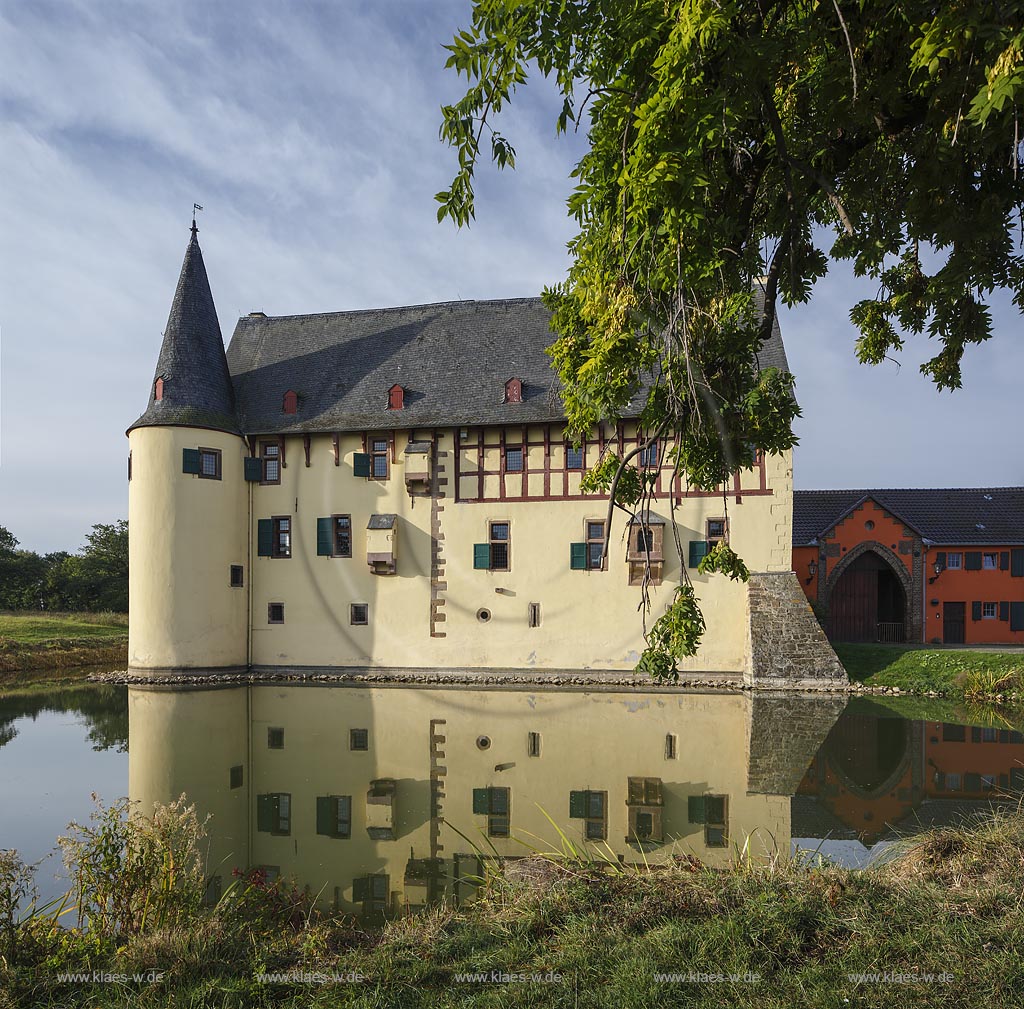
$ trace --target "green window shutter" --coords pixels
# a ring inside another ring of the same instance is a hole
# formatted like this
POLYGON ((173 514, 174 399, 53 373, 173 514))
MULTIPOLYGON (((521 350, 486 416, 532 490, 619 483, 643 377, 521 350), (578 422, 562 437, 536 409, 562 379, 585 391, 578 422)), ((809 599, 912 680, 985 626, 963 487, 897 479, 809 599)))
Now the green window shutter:
POLYGON ((198 475, 200 471, 200 454, 198 449, 185 448, 182 450, 183 456, 182 472, 188 474, 194 474, 198 475))
POLYGON ((999 602, 999 621, 1009 621, 1009 609, 1010 605, 1009 602, 999 602))
POLYGON ((336 813, 335 798, 328 796, 317 796, 316 801, 316 834, 330 836, 335 833, 336 813))
POLYGON ((333 554, 332 531, 332 519, 328 517, 317 519, 317 556, 330 556, 333 554))
POLYGON ((937 552, 936 557, 936 562, 940 567, 940 569, 946 569, 946 552, 937 552))
POLYGON ((592 818, 602 818, 605 814, 605 794, 602 792, 588 792, 585 793, 587 798, 587 815, 592 818))
POLYGON ((1005 571, 1009 569, 1010 565, 1010 551, 1001 551, 999 559, 999 570, 1005 571))
POLYGON ((370 895, 371 877, 364 876, 353 880, 353 902, 362 902, 370 899, 370 895))
POLYGON ((570 570, 586 570, 587 566, 587 544, 584 542, 575 542, 570 544, 570 570))
POLYGON ((341 796, 336 797, 337 807, 336 823, 338 832, 338 836, 347 838, 351 836, 351 796, 341 796))
POLYGON ((688 567, 691 569, 696 569, 702 560, 708 553, 708 545, 706 541, 689 541, 689 562, 688 567))
POLYGON ((490 543, 484 543, 482 544, 474 544, 474 561, 473 563, 474 569, 490 569, 490 543))
POLYGON ((489 788, 490 798, 490 812, 494 814, 503 815, 507 815, 509 810, 509 788, 489 788))
POLYGON ((486 788, 475 788, 473 791, 473 814, 486 814, 490 812, 489 792, 490 790, 486 788))
POLYGON ((982 602, 972 602, 971 607, 972 612, 971 621, 980 621, 982 618, 982 602))
POLYGON ((260 519, 258 522, 258 556, 272 556, 273 550, 273 521, 270 519, 260 519))
POLYGON ((706 823, 705 796, 688 796, 688 821, 691 823, 706 823))
POLYGON ((273 796, 266 794, 257 796, 257 830, 261 832, 269 832, 273 829, 274 813, 274 809, 273 796))
POLYGON ((371 458, 369 454, 365 453, 355 453, 353 457, 353 472, 355 477, 370 477, 371 471, 371 458))
POLYGON ((570 791, 569 802, 569 818, 584 818, 586 815, 587 799, 587 792, 583 791, 570 791))
POLYGON ((1016 577, 1024 577, 1024 548, 1016 548, 1011 551, 1011 576, 1016 577))
POLYGON ((262 478, 262 462, 260 458, 248 456, 244 458, 244 480, 251 482, 259 482, 262 478))
POLYGON ((1024 602, 1010 602, 1010 631, 1024 631, 1024 602))
POLYGON ((964 556, 964 566, 965 570, 982 570, 982 555, 980 551, 967 551, 964 556))

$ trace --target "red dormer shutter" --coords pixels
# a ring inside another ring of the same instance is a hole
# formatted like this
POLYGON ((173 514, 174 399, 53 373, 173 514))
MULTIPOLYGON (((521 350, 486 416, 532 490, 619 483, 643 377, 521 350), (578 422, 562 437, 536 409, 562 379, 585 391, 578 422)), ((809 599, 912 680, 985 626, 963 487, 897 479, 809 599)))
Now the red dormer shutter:
POLYGON ((404 388, 400 385, 396 384, 391 387, 388 392, 388 410, 401 410, 404 406, 404 388))
POLYGON ((297 414, 297 393, 291 389, 285 392, 283 399, 282 411, 286 414, 297 414))
POLYGON ((505 384, 505 388, 504 403, 520 403, 522 400, 522 383, 520 378, 510 378, 505 384))

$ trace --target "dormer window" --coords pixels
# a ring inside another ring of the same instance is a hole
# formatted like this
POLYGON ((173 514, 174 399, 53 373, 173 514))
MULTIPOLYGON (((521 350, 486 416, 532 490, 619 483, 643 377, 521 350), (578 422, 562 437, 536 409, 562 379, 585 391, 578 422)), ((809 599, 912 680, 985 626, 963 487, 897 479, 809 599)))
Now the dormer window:
POLYGON ((154 397, 155 401, 160 401, 163 399, 164 391, 164 378, 161 376, 156 379, 154 386, 154 397))
POLYGON ((283 413, 293 415, 297 413, 297 394, 294 390, 289 390, 284 393, 282 409, 283 413))
POLYGON ((404 406, 404 388, 398 384, 394 384, 388 391, 388 404, 387 409, 392 410, 401 410, 404 406))
POLYGON ((504 399, 504 403, 522 403, 522 380, 518 378, 510 378, 505 384, 504 399))

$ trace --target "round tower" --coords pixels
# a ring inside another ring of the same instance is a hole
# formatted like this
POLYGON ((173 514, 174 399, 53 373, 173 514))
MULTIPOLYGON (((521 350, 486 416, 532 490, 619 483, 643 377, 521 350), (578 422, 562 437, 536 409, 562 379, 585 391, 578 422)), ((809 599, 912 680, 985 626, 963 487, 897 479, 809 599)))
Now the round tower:
POLYGON ((248 544, 248 492, 244 477, 245 443, 236 420, 233 389, 220 329, 194 223, 164 335, 146 412, 129 428, 129 665, 132 670, 247 667, 249 567, 248 544))

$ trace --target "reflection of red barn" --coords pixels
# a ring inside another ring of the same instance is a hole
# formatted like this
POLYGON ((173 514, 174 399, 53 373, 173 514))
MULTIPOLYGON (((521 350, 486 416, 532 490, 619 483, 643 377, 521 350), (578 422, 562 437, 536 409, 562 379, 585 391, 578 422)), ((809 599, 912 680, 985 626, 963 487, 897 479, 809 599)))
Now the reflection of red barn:
POLYGON ((793 566, 809 599, 826 614, 826 628, 832 641, 1024 644, 1024 488, 1019 488, 796 491, 794 495, 793 566))

